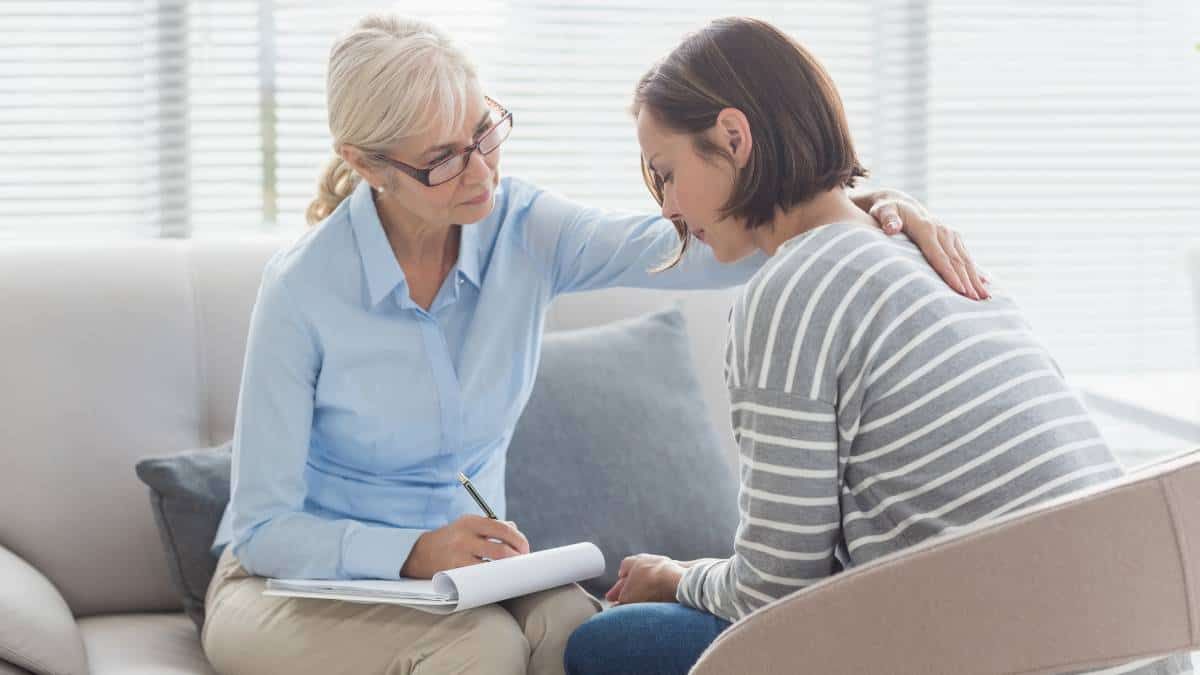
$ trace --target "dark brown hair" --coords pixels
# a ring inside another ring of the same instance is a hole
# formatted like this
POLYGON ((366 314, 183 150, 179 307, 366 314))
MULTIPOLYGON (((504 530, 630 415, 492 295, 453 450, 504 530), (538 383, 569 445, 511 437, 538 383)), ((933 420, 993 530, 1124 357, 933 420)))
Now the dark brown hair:
MULTIPOLYGON (((633 115, 647 108, 658 123, 675 132, 692 134, 697 152, 706 157, 720 156, 732 162, 730 154, 702 134, 713 127, 721 110, 732 107, 745 114, 752 132, 753 146, 749 162, 736 176, 733 194, 722 208, 721 216, 745 218, 747 229, 771 223, 777 207, 786 210, 838 186, 853 187, 857 178, 867 175, 854 150, 843 106, 833 82, 816 58, 789 36, 765 21, 742 17, 720 18, 687 38, 641 78, 634 92, 633 115)), ((642 157, 642 174, 654 198, 662 203, 662 180, 651 171, 642 157)), ((677 265, 688 245, 688 230, 685 222, 674 222, 681 239, 681 250, 662 269, 677 265)))

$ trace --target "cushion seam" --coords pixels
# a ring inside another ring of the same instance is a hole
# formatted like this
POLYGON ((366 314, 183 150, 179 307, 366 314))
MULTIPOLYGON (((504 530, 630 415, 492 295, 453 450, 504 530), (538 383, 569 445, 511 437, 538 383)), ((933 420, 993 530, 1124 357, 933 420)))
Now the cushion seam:
POLYGON ((1176 506, 1175 491, 1170 483, 1164 478, 1159 478, 1158 482, 1162 486, 1164 498, 1172 524, 1172 533, 1175 540, 1182 571, 1189 626, 1188 635, 1193 646, 1200 641, 1200 631, 1195 614, 1195 608, 1199 599, 1195 597, 1195 591, 1189 562, 1186 536, 1176 506))
POLYGON ((1186 646, 1180 646, 1175 648, 1171 648, 1166 652, 1157 651, 1149 653, 1123 654, 1105 658, 1101 662, 1082 660, 1065 661, 1038 667, 1033 670, 1010 671, 1007 675, 1024 675, 1028 673, 1044 673, 1049 669, 1055 672, 1061 672, 1065 668, 1073 670, 1080 667, 1089 670, 1097 668, 1117 667, 1145 659, 1155 659, 1148 666, 1163 660, 1169 659, 1178 651, 1186 649, 1186 646))
POLYGON ((192 319, 194 334, 194 364, 199 392, 198 403, 201 407, 199 418, 204 428, 200 431, 206 445, 213 445, 210 393, 206 366, 207 358, 204 341, 204 333, 205 324, 200 306, 193 248, 192 244, 180 244, 184 247, 184 254, 187 259, 187 273, 186 278, 191 301, 192 319))
POLYGON ((18 652, 14 649, 4 645, 0 645, 0 655, 7 661, 19 667, 26 665, 33 667, 38 673, 58 673, 59 671, 52 669, 34 657, 18 652))

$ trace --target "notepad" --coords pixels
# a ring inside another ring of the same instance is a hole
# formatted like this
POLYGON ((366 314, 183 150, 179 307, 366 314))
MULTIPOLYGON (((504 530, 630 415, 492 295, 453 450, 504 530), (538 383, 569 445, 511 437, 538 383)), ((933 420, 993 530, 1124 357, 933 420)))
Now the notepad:
POLYGON ((398 604, 437 614, 448 614, 600 576, 604 573, 605 563, 602 552, 592 543, 584 542, 436 573, 433 579, 367 580, 349 580, 268 579, 263 595, 327 599, 353 602, 398 604))

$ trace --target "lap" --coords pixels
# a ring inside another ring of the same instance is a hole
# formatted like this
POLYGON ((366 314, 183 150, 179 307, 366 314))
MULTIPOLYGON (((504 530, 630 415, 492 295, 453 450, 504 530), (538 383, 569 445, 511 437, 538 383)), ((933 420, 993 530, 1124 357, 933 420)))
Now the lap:
POLYGON ((665 673, 686 673, 712 641, 730 624, 710 614, 674 603, 639 603, 614 607, 592 618, 577 629, 568 642, 566 656, 567 672, 573 675, 646 672, 665 673))
POLYGON ((203 639, 206 654, 220 673, 280 672, 304 673, 357 672, 413 673, 430 672, 526 672, 533 634, 544 634, 547 625, 557 623, 561 617, 571 629, 595 612, 593 600, 577 586, 566 586, 507 601, 504 606, 491 605, 447 615, 438 615, 396 605, 351 603, 312 599, 264 596, 265 579, 248 574, 227 550, 221 559, 208 592, 203 639))

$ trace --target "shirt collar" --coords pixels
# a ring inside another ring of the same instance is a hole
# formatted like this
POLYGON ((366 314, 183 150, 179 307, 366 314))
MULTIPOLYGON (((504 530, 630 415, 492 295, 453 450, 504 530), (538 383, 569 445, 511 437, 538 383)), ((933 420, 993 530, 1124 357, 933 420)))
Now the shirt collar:
POLYGON ((367 284, 369 306, 374 307, 399 285, 407 286, 403 273, 387 239, 374 204, 371 187, 367 181, 361 179, 351 195, 349 215, 363 267, 367 284))
POLYGON ((478 289, 481 286, 479 223, 462 225, 457 266, 459 273, 478 289))
MULTIPOLYGON (((375 307, 399 286, 408 287, 402 270, 393 253, 376 210, 370 185, 365 181, 360 181, 351 194, 349 216, 362 262, 367 284, 369 307, 375 307)), ((452 274, 461 275, 476 287, 480 288, 481 278, 478 224, 469 224, 461 227, 461 234, 458 259, 452 274)))

